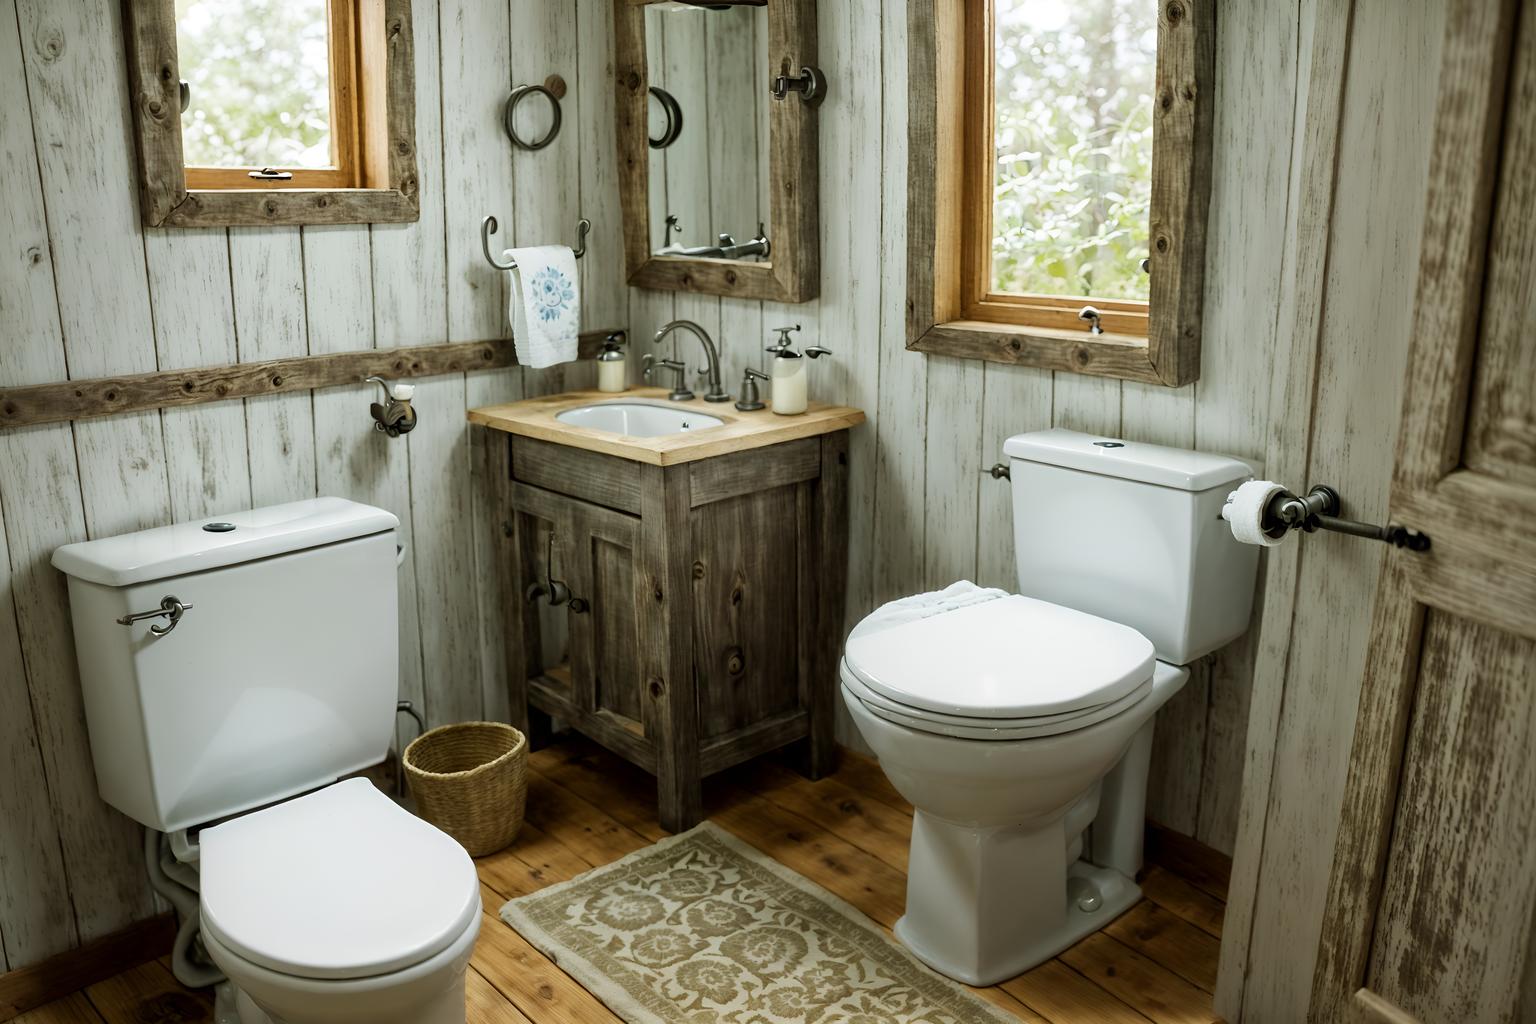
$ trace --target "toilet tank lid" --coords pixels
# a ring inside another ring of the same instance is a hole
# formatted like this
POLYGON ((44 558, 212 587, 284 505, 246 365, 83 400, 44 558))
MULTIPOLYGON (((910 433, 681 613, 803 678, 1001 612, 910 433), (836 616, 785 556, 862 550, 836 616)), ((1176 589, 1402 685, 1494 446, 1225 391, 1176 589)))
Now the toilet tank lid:
POLYGON ((335 497, 323 497, 200 519, 196 521, 61 546, 53 553, 52 564, 69 576, 107 586, 118 587, 194 573, 397 529, 399 520, 389 511, 335 497))
POLYGON ((1005 454, 1012 458, 1189 491, 1202 491, 1233 484, 1257 475, 1257 467, 1237 458, 1145 443, 1133 442, 1058 428, 1021 434, 1008 438, 1004 445, 1005 454))

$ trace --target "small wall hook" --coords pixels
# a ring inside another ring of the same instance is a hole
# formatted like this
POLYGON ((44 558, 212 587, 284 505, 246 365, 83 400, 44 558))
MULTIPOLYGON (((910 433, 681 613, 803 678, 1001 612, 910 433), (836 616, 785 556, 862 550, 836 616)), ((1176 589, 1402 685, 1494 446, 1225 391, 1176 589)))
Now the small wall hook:
POLYGON ((411 403, 414 393, 414 385, 402 383, 391 385, 380 376, 370 376, 365 380, 379 385, 384 394, 384 402, 370 403, 370 413, 375 421, 375 428, 392 438, 411 432, 417 424, 417 415, 411 403))
POLYGON ((819 107, 825 100, 828 86, 825 74, 818 68, 802 65, 798 77, 791 77, 787 74, 781 74, 775 77, 771 84, 771 94, 775 100, 785 100, 791 92, 797 92, 805 105, 812 108, 819 107))

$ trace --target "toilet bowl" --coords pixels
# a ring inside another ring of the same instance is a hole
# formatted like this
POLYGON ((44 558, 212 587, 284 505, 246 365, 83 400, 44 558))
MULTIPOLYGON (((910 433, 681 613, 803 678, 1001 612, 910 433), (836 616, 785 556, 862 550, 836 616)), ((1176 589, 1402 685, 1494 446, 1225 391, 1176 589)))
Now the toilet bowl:
POLYGON ((481 920, 481 904, 475 866, 458 842, 408 813, 365 780, 355 778, 209 828, 199 835, 200 911, 204 948, 240 992, 241 1024, 320 1024, 365 1020, 378 1024, 461 1024, 464 1020, 464 975, 481 920))

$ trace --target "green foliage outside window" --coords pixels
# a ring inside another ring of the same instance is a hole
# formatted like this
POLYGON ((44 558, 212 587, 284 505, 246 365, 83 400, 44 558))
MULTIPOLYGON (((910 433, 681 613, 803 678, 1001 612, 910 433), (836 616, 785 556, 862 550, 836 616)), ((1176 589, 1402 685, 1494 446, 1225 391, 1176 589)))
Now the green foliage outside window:
POLYGON ((1157 5, 1151 0, 997 0, 996 113, 997 162, 994 197, 993 288, 998 291, 1146 300, 1149 282, 1139 263, 1148 255, 1157 5))
POLYGON ((182 117, 185 161, 189 166, 318 168, 333 167, 331 140, 330 75, 326 0, 177 0, 177 37, 181 75, 191 86, 191 104, 182 117))

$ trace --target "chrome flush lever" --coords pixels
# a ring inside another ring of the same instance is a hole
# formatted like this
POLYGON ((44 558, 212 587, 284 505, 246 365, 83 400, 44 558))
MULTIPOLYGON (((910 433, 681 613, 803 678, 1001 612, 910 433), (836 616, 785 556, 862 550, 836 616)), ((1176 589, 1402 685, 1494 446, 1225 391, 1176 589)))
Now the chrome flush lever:
POLYGON ((151 618, 164 617, 170 619, 167 625, 152 625, 149 632, 157 637, 163 637, 176 628, 185 612, 195 607, 189 603, 184 604, 173 595, 168 595, 161 599, 159 609, 125 615, 115 621, 120 624, 130 625, 138 621, 151 618))

